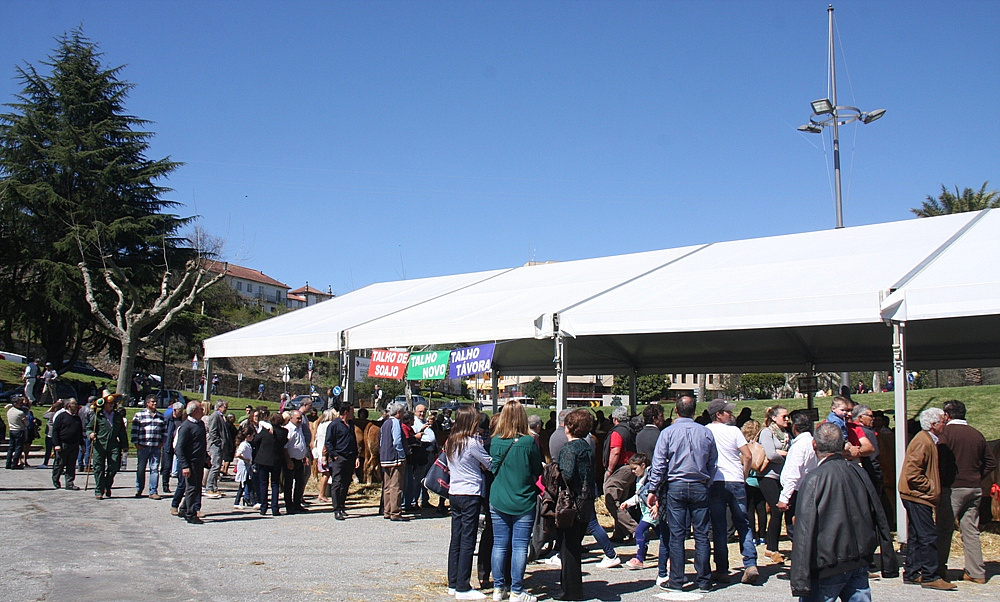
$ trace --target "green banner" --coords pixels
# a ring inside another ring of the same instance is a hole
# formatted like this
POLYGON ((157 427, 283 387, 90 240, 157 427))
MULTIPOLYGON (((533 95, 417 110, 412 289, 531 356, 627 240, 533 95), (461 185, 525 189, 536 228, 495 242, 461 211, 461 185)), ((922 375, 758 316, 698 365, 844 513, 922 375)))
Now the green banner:
POLYGON ((442 380, 447 378, 450 351, 444 350, 439 351, 415 352, 410 354, 406 375, 406 380, 442 380))

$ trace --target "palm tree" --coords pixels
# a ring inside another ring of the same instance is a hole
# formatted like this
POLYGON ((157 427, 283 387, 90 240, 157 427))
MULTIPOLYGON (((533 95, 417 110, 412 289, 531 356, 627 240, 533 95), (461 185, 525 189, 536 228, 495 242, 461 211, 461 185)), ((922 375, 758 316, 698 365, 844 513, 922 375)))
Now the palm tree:
MULTIPOLYGON (((920 209, 910 209, 917 217, 928 217, 1000 207, 1000 193, 995 190, 987 192, 986 188, 989 182, 985 182, 979 191, 974 191, 970 188, 965 188, 960 195, 956 185, 954 194, 947 190, 942 183, 942 193, 935 199, 928 194, 920 209)), ((984 379, 981 368, 966 368, 964 375, 964 385, 969 386, 981 385, 984 379)))
POLYGON ((960 194, 956 185, 954 194, 946 189, 942 183, 941 193, 936 199, 928 194, 920 209, 912 208, 911 212, 920 217, 929 217, 980 210, 990 208, 1000 208, 1000 193, 996 190, 986 191, 989 182, 985 182, 978 192, 966 187, 960 194))

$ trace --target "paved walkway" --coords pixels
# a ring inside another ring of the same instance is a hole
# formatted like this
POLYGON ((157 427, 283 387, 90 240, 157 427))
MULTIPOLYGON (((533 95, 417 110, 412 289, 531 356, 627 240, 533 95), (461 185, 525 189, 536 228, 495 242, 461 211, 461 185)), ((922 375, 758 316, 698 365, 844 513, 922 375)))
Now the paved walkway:
MULTIPOLYGON (((0 600, 257 600, 261 599, 344 600, 447 600, 446 566, 450 521, 431 513, 409 522, 391 524, 377 516, 377 506, 354 507, 349 521, 335 522, 330 509, 314 506, 310 514, 265 518, 254 512, 233 512, 232 482, 223 482, 228 491, 225 499, 205 500, 205 525, 190 525, 169 514, 169 500, 134 499, 134 472, 119 473, 112 500, 95 501, 92 492, 53 490, 48 470, 0 471, 0 562, 5 567, 0 584, 0 600)), ((654 586, 655 569, 632 571, 622 568, 602 570, 595 566, 600 558, 591 538, 586 539, 590 553, 584 564, 585 593, 596 600, 727 600, 735 597, 743 601, 791 599, 785 568, 765 564, 760 571, 765 580, 762 586, 731 585, 704 596, 693 593, 669 594, 654 586)), ((896 580, 872 582, 873 594, 877 600, 1000 600, 1000 565, 989 563, 990 583, 984 586, 961 583, 955 594, 935 594, 896 580)), ((525 587, 543 599, 558 593, 558 571, 543 564, 530 564, 525 587)), ((620 546, 624 559, 632 556, 635 547, 620 546)), ((83 487, 85 476, 80 475, 76 483, 83 487)))

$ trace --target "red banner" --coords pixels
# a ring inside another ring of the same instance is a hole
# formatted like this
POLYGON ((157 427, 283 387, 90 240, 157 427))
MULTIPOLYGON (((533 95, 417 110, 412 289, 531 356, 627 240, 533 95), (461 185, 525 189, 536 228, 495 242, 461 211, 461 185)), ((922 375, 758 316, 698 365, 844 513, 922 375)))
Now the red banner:
POLYGON ((407 366, 409 357, 409 352, 403 351, 379 350, 373 350, 368 376, 371 378, 383 378, 395 380, 402 380, 405 376, 407 366))

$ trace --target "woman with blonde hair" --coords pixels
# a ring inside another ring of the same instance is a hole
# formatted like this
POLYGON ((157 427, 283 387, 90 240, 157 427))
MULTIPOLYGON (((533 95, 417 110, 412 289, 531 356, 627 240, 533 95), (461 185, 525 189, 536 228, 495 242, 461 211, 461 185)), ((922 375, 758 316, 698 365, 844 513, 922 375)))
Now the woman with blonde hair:
POLYGON ((536 602, 536 597, 523 590, 522 584, 527 558, 528 545, 531 535, 537 498, 539 492, 535 484, 542 471, 541 455, 533 437, 529 433, 527 415, 519 401, 511 400, 506 403, 497 421, 491 442, 490 451, 494 481, 490 491, 490 506, 494 537, 491 561, 494 580, 493 600, 501 600, 505 590, 509 590, 511 602, 536 602), (508 559, 508 547, 511 547, 510 566, 510 583, 505 583, 504 566, 508 559))

